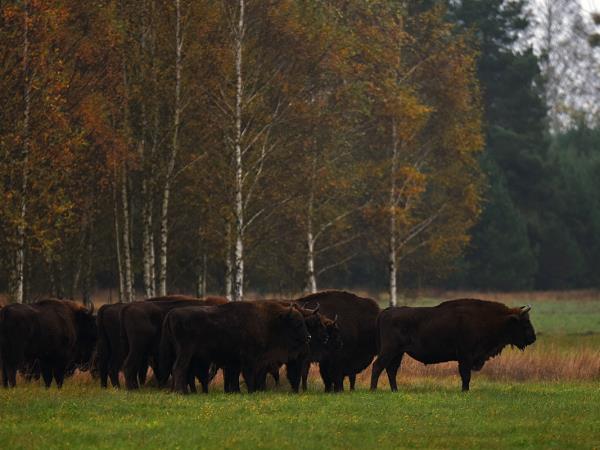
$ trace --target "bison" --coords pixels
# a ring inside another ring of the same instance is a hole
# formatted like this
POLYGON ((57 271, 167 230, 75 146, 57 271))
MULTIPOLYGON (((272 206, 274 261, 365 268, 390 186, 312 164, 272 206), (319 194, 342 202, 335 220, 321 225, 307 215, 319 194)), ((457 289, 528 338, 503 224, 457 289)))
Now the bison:
POLYGON ((336 317, 333 321, 322 314, 318 314, 319 304, 315 310, 303 308, 295 302, 293 304, 303 313, 308 330, 311 335, 311 340, 306 352, 303 352, 298 358, 290 360, 286 365, 288 381, 295 392, 299 392, 300 381, 302 380, 303 390, 307 390, 307 377, 311 362, 320 362, 325 355, 330 355, 342 348, 342 343, 336 317))
MULTIPOLYGON (((121 337, 120 317, 121 311, 129 303, 115 303, 103 305, 98 311, 97 317, 98 337, 96 359, 95 363, 99 374, 101 387, 107 387, 109 376, 113 387, 120 387, 119 374, 128 351, 127 347, 123 345, 123 341, 121 337)), ((142 384, 146 381, 147 365, 142 365, 138 373, 139 383, 142 384)))
MULTIPOLYGON (((296 303, 306 308, 315 308, 319 306, 320 313, 332 320, 336 321, 341 341, 341 348, 331 349, 319 355, 319 362, 320 372, 326 391, 342 391, 344 377, 348 376, 350 380, 350 388, 354 389, 356 375, 369 366, 377 352, 376 338, 377 334, 377 317, 380 311, 378 304, 372 299, 360 297, 356 295, 345 291, 330 290, 312 294, 296 300, 296 303)), ((303 373, 303 386, 306 386, 306 379, 309 367, 305 367, 303 373)))
MULTIPOLYGON (((305 321, 300 311, 292 306, 287 306, 275 301, 261 301, 259 302, 235 302, 213 307, 193 307, 176 309, 169 312, 164 320, 161 348, 173 348, 176 356, 173 367, 174 389, 182 393, 187 393, 187 386, 191 369, 196 370, 201 367, 205 374, 202 378, 203 390, 207 391, 207 376, 209 365, 213 363, 223 368, 226 392, 235 391, 240 372, 243 374, 249 392, 255 391, 260 377, 276 363, 284 363, 299 356, 306 348, 310 338, 305 321)), ((161 356, 161 371, 168 370, 172 359, 161 356)))
POLYGON ((62 387, 67 370, 72 367, 88 367, 96 342, 96 322, 92 311, 75 302, 52 299, 45 299, 32 304, 12 304, 0 309, 0 356, 4 386, 16 386, 16 371, 38 361, 45 387, 49 387, 54 379, 58 388, 62 387))
MULTIPOLYGON (((300 384, 301 377, 305 369, 308 371, 311 361, 319 361, 320 355, 329 350, 340 346, 340 342, 337 324, 319 313, 319 305, 314 309, 304 308, 295 302, 285 301, 280 301, 281 304, 288 307, 293 306, 303 315, 307 329, 311 337, 310 344, 306 346, 305 350, 299 354, 297 358, 290 359, 286 364, 287 377, 294 392, 298 392, 300 384)), ((267 369, 264 374, 260 374, 257 379, 257 390, 264 390, 266 387, 266 377, 267 373, 271 374, 275 380, 276 386, 279 382, 279 367, 284 363, 280 362, 274 362, 272 366, 267 369)))
POLYGON ((515 346, 522 350, 537 339, 529 317, 530 305, 512 309, 501 303, 474 299, 459 299, 444 302, 434 307, 390 307, 383 311, 378 318, 378 340, 379 352, 372 369, 371 390, 375 390, 381 373, 385 368, 392 392, 397 390, 396 375, 401 363, 404 353, 425 364, 433 364, 457 360, 463 391, 468 391, 472 370, 478 371, 482 369, 486 361, 502 352, 503 348, 508 345, 515 346))
POLYGON ((119 317, 121 344, 127 351, 123 365, 127 389, 135 389, 139 387, 138 377, 151 360, 154 364, 154 371, 158 373, 159 350, 161 331, 163 320, 166 314, 172 309, 197 305, 216 305, 226 303, 226 299, 222 297, 207 297, 201 300, 185 296, 169 296, 149 299, 143 302, 130 303, 121 309, 119 317))

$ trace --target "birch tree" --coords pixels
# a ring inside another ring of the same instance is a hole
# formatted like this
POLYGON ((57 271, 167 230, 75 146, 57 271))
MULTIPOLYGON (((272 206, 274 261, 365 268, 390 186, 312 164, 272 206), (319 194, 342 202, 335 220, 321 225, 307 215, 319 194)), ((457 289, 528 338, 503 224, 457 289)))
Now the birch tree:
POLYGON ((168 158, 164 184, 163 186, 160 231, 160 262, 159 285, 158 294, 164 297, 167 293, 167 273, 168 217, 169 201, 171 189, 171 184, 175 166, 176 159, 179 152, 179 134, 181 122, 182 108, 181 94, 182 88, 182 77, 183 30, 181 4, 180 0, 174 0, 176 18, 175 23, 175 53, 174 57, 175 73, 175 86, 174 91, 172 143, 168 158))
POLYGON ((477 89, 474 77, 474 55, 460 36, 453 36, 451 27, 443 22, 441 11, 436 9, 411 17, 401 10, 391 10, 389 14, 373 16, 367 22, 363 32, 372 37, 382 33, 382 39, 362 55, 383 76, 369 87, 369 96, 378 107, 371 118, 374 127, 385 139, 379 142, 384 150, 375 156, 375 174, 385 174, 386 183, 382 184, 378 195, 382 202, 371 210, 377 221, 387 217, 387 260, 390 306, 397 305, 399 264, 410 256, 414 259, 419 254, 435 254, 438 258, 447 253, 457 254, 468 240, 468 230, 478 216, 479 194, 478 173, 474 158, 475 152, 482 146, 477 89))

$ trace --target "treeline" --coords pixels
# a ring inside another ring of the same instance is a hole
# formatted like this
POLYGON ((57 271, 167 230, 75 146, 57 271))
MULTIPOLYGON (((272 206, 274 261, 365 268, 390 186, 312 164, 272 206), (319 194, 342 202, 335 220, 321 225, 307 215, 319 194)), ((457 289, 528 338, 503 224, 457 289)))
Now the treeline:
POLYGON ((314 291, 321 285, 386 287, 394 303, 399 287, 436 283, 496 289, 585 286, 599 281, 592 272, 594 222, 587 219, 598 211, 591 147, 578 136, 598 136, 591 128, 550 135, 540 60, 530 49, 517 50, 518 33, 528 27, 523 2, 441 2, 242 0, 205 1, 103 0, 92 2, 27 0, 2 2, 0 20, 1 101, 0 124, 0 288, 18 302, 44 294, 89 299, 94 288, 114 287, 120 300, 130 301, 137 292, 149 297, 170 292, 218 292, 239 300, 247 289, 269 291, 314 291), (568 273, 556 284, 557 262, 567 264, 563 251, 574 257, 568 273))
POLYGON ((494 290, 509 290, 585 288, 600 286, 599 258, 600 254, 600 130, 598 126, 597 97, 600 87, 600 53, 592 45, 598 29, 593 20, 600 24, 600 16, 591 17, 574 2, 563 0, 524 1, 507 3, 500 1, 483 2, 464 0, 451 11, 458 24, 479 30, 478 38, 481 51, 478 62, 478 76, 484 93, 486 148, 480 159, 482 169, 486 172, 487 186, 481 219, 473 230, 471 243, 457 273, 446 283, 455 286, 494 290), (522 46, 526 33, 534 33, 533 48, 522 46))
POLYGON ((369 252, 391 276, 390 291, 394 299, 400 262, 411 256, 444 268, 462 251, 479 211, 480 173, 474 156, 482 147, 478 88, 475 76, 475 52, 462 33, 446 20, 443 7, 411 12, 402 2, 255 0, 220 1, 154 0, 81 2, 35 0, 2 3, 2 132, 2 262, 9 292, 17 302, 44 291, 60 297, 82 294, 88 300, 93 286, 116 286, 121 300, 130 301, 137 289, 148 297, 181 290, 216 291, 240 300, 247 285, 255 289, 317 290, 319 278, 335 268, 341 268, 360 252, 369 252))

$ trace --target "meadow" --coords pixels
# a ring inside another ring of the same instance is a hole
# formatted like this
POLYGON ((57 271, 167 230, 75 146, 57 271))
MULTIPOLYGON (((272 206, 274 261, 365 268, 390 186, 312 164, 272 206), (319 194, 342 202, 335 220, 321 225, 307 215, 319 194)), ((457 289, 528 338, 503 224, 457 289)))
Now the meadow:
MULTIPOLYGON (((39 383, 21 384, 14 390, 0 390, 0 448, 360 448, 600 448, 600 299, 523 299, 515 297, 501 299, 509 305, 533 304, 531 319, 538 333, 538 341, 524 352, 508 349, 473 376, 470 393, 461 393, 455 363, 427 367, 407 359, 399 374, 399 393, 389 392, 385 375, 381 379, 380 390, 374 394, 368 391, 369 369, 358 380, 358 391, 324 395, 317 371, 313 369, 308 393, 292 395, 286 382, 266 393, 233 395, 222 394, 222 381, 217 377, 209 395, 181 396, 145 387, 138 392, 103 390, 84 373, 67 381, 62 391, 44 389, 39 383)), ((433 304, 437 299, 420 299, 410 304, 433 304)))

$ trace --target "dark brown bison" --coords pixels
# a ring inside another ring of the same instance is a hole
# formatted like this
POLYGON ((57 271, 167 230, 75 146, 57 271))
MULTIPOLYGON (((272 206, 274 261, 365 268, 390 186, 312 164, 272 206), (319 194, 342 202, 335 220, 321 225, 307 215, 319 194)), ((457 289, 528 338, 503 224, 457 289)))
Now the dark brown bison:
POLYGON ((73 367, 86 368, 89 364, 96 341, 96 322, 92 312, 81 305, 71 301, 49 299, 30 304, 12 304, 0 309, 0 356, 4 386, 16 386, 16 371, 31 364, 38 363, 46 387, 50 386, 53 378, 60 389, 62 385, 67 371, 73 367))
MULTIPOLYGON (((207 372, 211 362, 223 369, 226 392, 235 391, 240 372, 243 376, 249 393, 257 389, 257 380, 276 363, 284 363, 298 356, 305 351, 310 338, 303 316, 297 308, 283 305, 275 301, 261 301, 259 302, 235 302, 213 307, 197 307, 181 308, 170 311, 167 315, 164 322, 161 348, 172 347, 176 357, 173 367, 174 389, 182 393, 187 393, 187 387, 193 362, 193 370, 203 369, 205 375, 201 377, 204 391, 207 391, 207 372)), ((172 360, 166 357, 160 365, 167 371, 172 360)))
POLYGON ((119 314, 121 345, 128 350, 123 365, 127 389, 135 389, 139 387, 138 376, 151 362, 156 373, 158 373, 159 351, 162 325, 165 315, 172 309, 193 306, 216 305, 228 302, 224 297, 207 297, 202 300, 185 296, 169 296, 153 298, 142 302, 131 303, 122 308, 119 314))
POLYGON ((343 345, 341 339, 339 328, 336 320, 332 320, 319 313, 318 314, 319 306, 314 310, 306 309, 294 302, 293 305, 297 306, 304 316, 307 328, 311 336, 311 340, 306 352, 301 353, 298 358, 290 360, 286 365, 286 374, 292 388, 295 392, 299 391, 300 382, 302 379, 303 390, 307 389, 306 380, 311 362, 320 362, 324 356, 329 355, 341 349, 343 345))
MULTIPOLYGON (((287 377, 293 390, 298 393, 301 378, 304 368, 309 366, 311 361, 318 360, 321 354, 332 348, 339 340, 336 332, 337 326, 334 322, 322 315, 318 312, 319 308, 311 309, 304 308, 295 302, 285 301, 278 301, 283 305, 287 307, 293 306, 302 314, 308 331, 311 337, 310 342, 298 356, 287 361, 286 366, 287 377)), ((257 376, 256 385, 256 390, 264 390, 266 387, 266 379, 267 373, 271 374, 278 385, 279 379, 279 368, 284 362, 273 362, 273 365, 257 376)))
POLYGON ((383 311, 378 319, 379 354, 373 365, 371 383, 371 389, 375 391, 381 371, 386 369, 391 389, 397 391, 396 375, 401 363, 404 353, 425 364, 433 364, 450 361, 458 361, 458 367, 462 382, 462 391, 468 391, 472 370, 479 371, 490 358, 500 354, 505 346, 512 345, 522 350, 536 340, 535 332, 529 318, 530 306, 510 308, 501 303, 472 299, 459 299, 444 302, 434 307, 392 307, 383 311))
MULTIPOLYGON (((121 310, 129 303, 116 303, 104 305, 100 308, 97 315, 98 333, 98 339, 96 356, 95 361, 95 367, 98 373, 102 387, 107 387, 108 380, 109 376, 113 387, 120 387, 119 374, 128 353, 127 340, 121 340, 121 333, 120 316, 121 310)), ((200 299, 192 297, 180 295, 167 296, 151 298, 144 300, 147 302, 163 302, 192 300, 196 301, 200 299)), ((147 363, 140 363, 138 370, 138 382, 140 385, 145 383, 148 365, 147 363)), ((226 301, 223 299, 219 300, 215 300, 216 297, 207 297, 206 300, 210 302, 219 301, 226 301)))
MULTIPOLYGON (((109 376, 113 387, 120 387, 119 374, 126 356, 128 348, 123 345, 123 340, 121 339, 120 316, 121 311, 128 303, 104 304, 98 311, 97 317, 98 339, 96 353, 96 368, 99 374, 101 387, 107 387, 109 376)), ((138 373, 139 384, 143 384, 146 378, 147 366, 143 364, 138 373)))
MULTIPOLYGON (((377 319, 380 309, 374 300, 343 291, 330 290, 312 294, 296 300, 298 304, 306 308, 314 308, 318 306, 321 314, 334 321, 339 329, 339 337, 341 341, 341 348, 331 348, 321 354, 318 358, 321 376, 325 386, 325 391, 342 391, 344 377, 348 376, 350 380, 350 388, 354 390, 355 376, 369 366, 377 352, 376 335, 377 319)), ((305 367, 303 373, 303 385, 305 386, 309 367, 305 367)))

